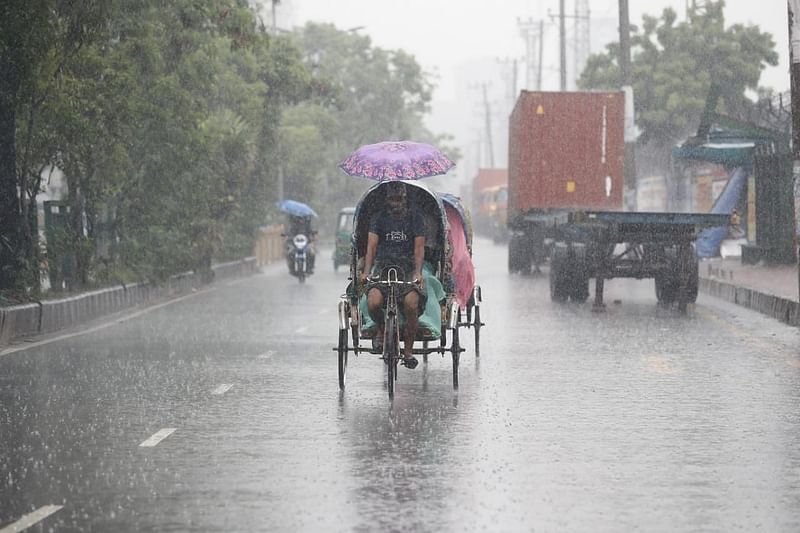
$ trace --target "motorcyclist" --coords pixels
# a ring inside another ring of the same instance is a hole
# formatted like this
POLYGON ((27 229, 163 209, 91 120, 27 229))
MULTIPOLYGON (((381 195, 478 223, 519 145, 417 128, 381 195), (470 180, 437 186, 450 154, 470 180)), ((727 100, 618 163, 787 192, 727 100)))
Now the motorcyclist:
MULTIPOLYGON (((424 308, 426 299, 422 271, 425 247, 424 221, 420 212, 408 205, 406 184, 399 182, 389 182, 384 185, 385 191, 385 203, 383 211, 378 211, 370 221, 364 266, 359 279, 362 284, 366 282, 369 275, 387 266, 400 266, 406 274, 406 280, 415 280, 416 286, 401 286, 402 309, 406 320, 404 342, 404 365, 411 370, 419 364, 412 352, 418 324, 419 315, 424 308)), ((384 318, 382 308, 387 290, 384 286, 373 285, 368 288, 367 301, 370 316, 378 326, 379 331, 373 341, 377 350, 383 339, 384 318)))
POLYGON ((294 250, 293 239, 295 235, 302 234, 308 238, 309 243, 306 249, 307 270, 307 274, 312 274, 314 269, 315 257, 315 249, 314 238, 317 232, 312 228, 312 217, 307 217, 288 215, 288 228, 285 232, 286 238, 286 259, 291 273, 294 274, 294 250))

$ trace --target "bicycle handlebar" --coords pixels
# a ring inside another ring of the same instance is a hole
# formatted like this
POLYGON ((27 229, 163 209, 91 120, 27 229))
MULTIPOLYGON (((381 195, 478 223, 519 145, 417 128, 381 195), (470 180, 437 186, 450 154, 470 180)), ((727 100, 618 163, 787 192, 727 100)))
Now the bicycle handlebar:
POLYGON ((402 285, 417 285, 422 280, 418 279, 415 279, 411 281, 395 280, 382 280, 378 277, 369 277, 369 275, 366 279, 367 282, 372 283, 383 285, 389 285, 393 284, 402 285))

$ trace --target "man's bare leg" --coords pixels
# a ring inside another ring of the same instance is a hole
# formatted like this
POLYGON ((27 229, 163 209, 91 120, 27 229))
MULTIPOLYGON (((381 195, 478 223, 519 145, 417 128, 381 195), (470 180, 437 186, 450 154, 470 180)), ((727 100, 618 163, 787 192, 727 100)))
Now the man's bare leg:
POLYGON ((405 297, 404 301, 405 307, 404 311, 406 322, 404 345, 404 356, 407 360, 413 357, 413 346, 415 339, 418 326, 418 315, 419 295, 414 291, 410 291, 405 297))
POLYGON ((368 293, 367 298, 368 311, 371 318, 377 327, 375 338, 379 338, 381 345, 383 344, 384 326, 384 316, 382 310, 383 300, 383 296, 380 290, 376 288, 372 288, 368 293))

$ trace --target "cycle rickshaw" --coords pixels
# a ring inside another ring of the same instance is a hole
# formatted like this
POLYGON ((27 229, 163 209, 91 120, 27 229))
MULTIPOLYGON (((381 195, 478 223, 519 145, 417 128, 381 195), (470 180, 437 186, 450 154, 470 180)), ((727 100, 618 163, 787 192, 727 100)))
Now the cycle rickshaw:
MULTIPOLYGON (((381 350, 373 350, 371 342, 377 332, 377 328, 369 316, 364 288, 357 285, 365 254, 369 222, 376 212, 384 208, 385 182, 374 185, 366 191, 358 203, 355 213, 350 258, 350 282, 338 305, 339 336, 337 345, 339 386, 344 391, 349 353, 359 355, 363 353, 381 356, 386 366, 389 397, 393 399, 398 367, 401 358, 399 342, 403 335, 404 320, 398 308, 395 289, 399 289, 400 284, 412 282, 404 278, 404 273, 394 268, 384 269, 378 282, 386 285, 390 292, 385 303, 384 342, 381 350), (370 340, 370 345, 362 344, 362 340, 370 340)), ((427 300, 424 312, 420 315, 413 354, 426 356, 431 353, 450 354, 452 359, 453 388, 458 389, 458 370, 460 355, 464 350, 460 344, 459 329, 468 325, 461 321, 467 310, 460 305, 453 276, 453 247, 449 238, 450 230, 446 208, 442 197, 418 182, 407 181, 408 202, 422 212, 424 220, 426 237, 425 258, 423 271, 427 300)), ((477 300, 472 297, 473 310, 477 300)), ((479 315, 470 313, 479 319, 479 315)), ((474 293, 472 286, 469 291, 474 293)))

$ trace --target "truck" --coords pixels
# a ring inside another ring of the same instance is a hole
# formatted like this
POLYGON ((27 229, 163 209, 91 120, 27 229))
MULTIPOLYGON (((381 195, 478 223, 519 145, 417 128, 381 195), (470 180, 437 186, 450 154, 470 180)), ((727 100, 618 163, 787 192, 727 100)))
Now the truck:
POLYGON ((507 222, 506 218, 507 204, 507 169, 497 168, 480 168, 472 183, 473 213, 473 220, 476 233, 491 238, 496 242, 507 241, 507 222))
POLYGON ((682 311, 697 299, 699 263, 693 243, 702 228, 727 225, 728 215, 696 213, 633 212, 624 210, 625 112, 625 93, 621 91, 597 92, 559 92, 521 91, 509 120, 508 202, 507 224, 510 234, 508 249, 508 268, 510 272, 530 273, 548 261, 551 300, 584 302, 588 299, 590 278, 595 280, 594 308, 604 308, 603 293, 605 280, 616 278, 654 278, 657 301, 663 304, 677 304, 682 311))

